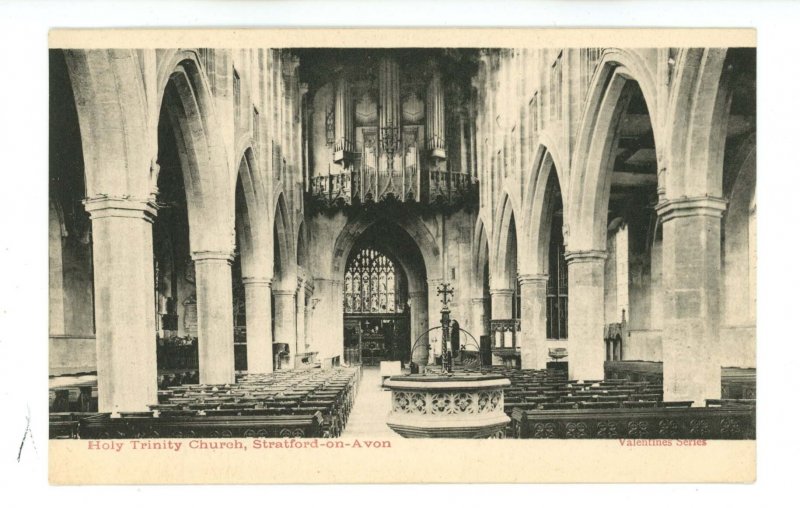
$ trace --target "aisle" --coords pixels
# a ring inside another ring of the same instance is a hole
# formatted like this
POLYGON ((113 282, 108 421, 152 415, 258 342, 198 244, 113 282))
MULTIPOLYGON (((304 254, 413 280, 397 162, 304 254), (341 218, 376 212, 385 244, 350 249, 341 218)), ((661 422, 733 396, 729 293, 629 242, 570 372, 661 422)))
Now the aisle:
POLYGON ((372 437, 399 438, 386 424, 386 418, 390 408, 391 392, 382 390, 380 385, 381 381, 378 367, 363 367, 361 380, 355 403, 345 430, 342 435, 343 439, 372 437))

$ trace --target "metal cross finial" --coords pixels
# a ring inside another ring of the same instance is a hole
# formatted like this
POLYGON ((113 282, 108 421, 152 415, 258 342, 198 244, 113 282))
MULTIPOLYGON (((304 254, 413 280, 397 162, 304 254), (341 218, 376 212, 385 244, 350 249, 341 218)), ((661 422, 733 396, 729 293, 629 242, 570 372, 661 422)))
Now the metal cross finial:
POLYGON ((452 298, 454 291, 451 287, 449 283, 443 283, 439 285, 437 292, 438 295, 442 295, 442 302, 445 307, 448 303, 448 296, 452 298))

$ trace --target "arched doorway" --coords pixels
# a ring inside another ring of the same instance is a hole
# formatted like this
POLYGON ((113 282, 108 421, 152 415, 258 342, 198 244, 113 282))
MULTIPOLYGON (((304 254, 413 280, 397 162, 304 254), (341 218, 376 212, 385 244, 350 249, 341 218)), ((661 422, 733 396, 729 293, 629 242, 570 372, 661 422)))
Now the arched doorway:
POLYGON ((415 242, 404 230, 392 222, 379 221, 365 230, 355 242, 348 256, 343 275, 343 282, 344 360, 349 364, 377 365, 382 361, 401 361, 406 363, 413 357, 427 357, 424 343, 412 352, 419 329, 412 326, 412 314, 418 316, 427 310, 426 272, 422 256, 415 242))

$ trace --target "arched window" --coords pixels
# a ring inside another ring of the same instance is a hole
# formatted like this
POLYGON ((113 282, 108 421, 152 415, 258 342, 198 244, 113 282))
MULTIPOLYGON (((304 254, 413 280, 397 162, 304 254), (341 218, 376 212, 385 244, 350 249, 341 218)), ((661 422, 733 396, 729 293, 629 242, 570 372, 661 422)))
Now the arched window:
POLYGON ((352 257, 348 263, 345 274, 344 283, 344 303, 345 313, 395 313, 397 308, 397 285, 398 279, 395 265, 388 257, 373 248, 365 248, 352 257))

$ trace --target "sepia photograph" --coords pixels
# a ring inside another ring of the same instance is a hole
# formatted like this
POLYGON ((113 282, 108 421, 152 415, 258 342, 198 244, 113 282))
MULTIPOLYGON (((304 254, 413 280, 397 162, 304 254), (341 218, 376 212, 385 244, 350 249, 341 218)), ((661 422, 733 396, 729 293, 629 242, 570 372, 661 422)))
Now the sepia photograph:
MULTIPOLYGON (((534 447, 564 443, 575 454, 585 445, 647 449, 706 448, 756 440, 756 50, 753 30, 732 31, 743 43, 688 45, 655 31, 632 46, 577 44, 520 34, 495 45, 472 32, 450 44, 357 44, 359 37, 339 37, 338 43, 262 44, 242 45, 109 47, 71 43, 69 30, 51 34, 49 57, 49 436, 87 454, 142 452, 142 460, 205 451, 269 450, 378 449, 381 454, 411 446, 453 445, 478 453, 494 439, 534 447)), ((53 465, 70 459, 51 447, 51 482, 81 482, 53 465)))

